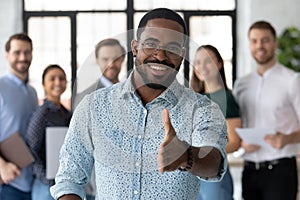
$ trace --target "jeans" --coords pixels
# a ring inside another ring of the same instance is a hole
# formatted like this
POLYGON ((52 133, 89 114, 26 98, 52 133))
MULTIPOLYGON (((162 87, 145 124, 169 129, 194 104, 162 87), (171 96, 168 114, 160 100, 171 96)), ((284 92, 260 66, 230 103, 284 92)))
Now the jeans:
POLYGON ((53 200, 55 199, 51 196, 50 191, 50 186, 43 183, 38 179, 35 179, 34 182, 32 190, 32 200, 53 200))
POLYGON ((23 192, 9 185, 7 185, 3 184, 1 189, 0 198, 2 200, 31 200, 31 193, 29 192, 23 192))
POLYGON ((232 178, 228 167, 227 170, 223 178, 220 182, 210 182, 202 181, 201 179, 199 198, 198 196, 198 200, 233 200, 233 183, 232 178))

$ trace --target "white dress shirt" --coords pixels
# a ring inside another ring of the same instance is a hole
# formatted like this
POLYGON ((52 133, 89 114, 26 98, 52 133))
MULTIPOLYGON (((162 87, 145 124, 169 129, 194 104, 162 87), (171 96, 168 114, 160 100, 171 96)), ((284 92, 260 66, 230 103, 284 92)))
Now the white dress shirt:
MULTIPOLYGON (((272 68, 266 71, 263 75, 259 75, 256 71, 236 81, 233 92, 238 103, 239 104, 242 118, 242 123, 244 128, 271 128, 283 133, 288 134, 300 129, 300 74, 293 71, 277 63, 272 68)), ((284 157, 290 157, 296 155, 297 151, 297 145, 290 144, 281 149, 270 148, 271 150, 267 151, 263 149, 253 153, 247 153, 243 156, 245 160, 257 162, 276 159, 284 157)))

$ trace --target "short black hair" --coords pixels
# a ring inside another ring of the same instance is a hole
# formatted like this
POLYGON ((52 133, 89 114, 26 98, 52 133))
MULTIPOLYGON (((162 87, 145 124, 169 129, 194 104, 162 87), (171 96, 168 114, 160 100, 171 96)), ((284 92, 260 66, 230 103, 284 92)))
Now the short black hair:
POLYGON ((142 31, 143 33, 144 28, 148 22, 149 20, 161 18, 170 20, 174 21, 178 23, 183 27, 184 31, 184 35, 186 35, 188 34, 186 24, 182 17, 177 13, 174 11, 167 8, 156 8, 146 13, 142 18, 138 26, 137 34, 137 38, 139 41, 142 31))

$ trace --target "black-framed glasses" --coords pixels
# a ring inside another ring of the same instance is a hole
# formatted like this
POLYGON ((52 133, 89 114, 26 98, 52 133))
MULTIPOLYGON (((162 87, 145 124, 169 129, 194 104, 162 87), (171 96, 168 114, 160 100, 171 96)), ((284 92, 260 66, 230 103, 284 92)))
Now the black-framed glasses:
POLYGON ((182 57, 183 47, 182 47, 177 44, 169 44, 165 46, 159 46, 159 43, 154 41, 146 41, 142 43, 141 44, 142 48, 145 54, 149 56, 155 55, 159 53, 160 50, 164 50, 167 57, 172 60, 178 59, 182 57))

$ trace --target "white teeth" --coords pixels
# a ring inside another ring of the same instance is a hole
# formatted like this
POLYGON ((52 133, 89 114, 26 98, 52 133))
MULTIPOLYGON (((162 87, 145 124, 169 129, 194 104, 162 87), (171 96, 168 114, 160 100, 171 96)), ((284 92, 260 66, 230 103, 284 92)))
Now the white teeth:
POLYGON ((150 68, 155 70, 162 71, 166 71, 167 69, 168 68, 164 66, 150 65, 150 68))
POLYGON ((56 91, 60 91, 61 89, 61 87, 55 87, 54 90, 56 91))

